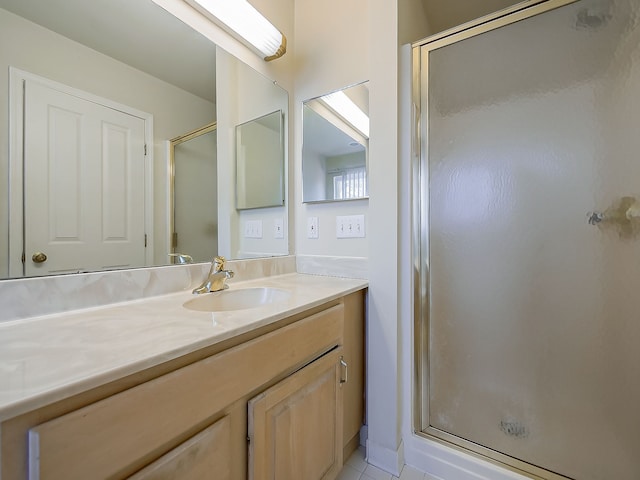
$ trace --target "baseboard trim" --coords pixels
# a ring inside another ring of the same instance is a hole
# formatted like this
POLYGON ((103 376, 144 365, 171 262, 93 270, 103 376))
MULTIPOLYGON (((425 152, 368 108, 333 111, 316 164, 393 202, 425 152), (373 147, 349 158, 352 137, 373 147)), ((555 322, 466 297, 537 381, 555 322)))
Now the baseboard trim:
POLYGON ((364 257, 347 257, 331 256, 309 255, 296 255, 296 267, 298 273, 363 279, 367 280, 369 278, 368 265, 368 258, 364 257))
POLYGON ((344 445, 343 450, 343 463, 346 463, 352 454, 357 450, 360 445, 360 437, 359 432, 350 440, 344 445))
POLYGON ((395 476, 399 477, 405 463, 404 454, 404 446, 401 441, 400 445, 397 450, 387 449, 389 448, 376 444, 368 439, 366 440, 366 459, 368 463, 381 469, 395 476))
POLYGON ((528 478, 517 473, 445 445, 435 441, 420 437, 413 434, 405 443, 405 460, 407 464, 427 474, 428 480, 528 480, 528 478))
POLYGON ((366 442, 368 439, 368 426, 364 424, 361 426, 360 433, 360 445, 364 447, 366 447, 366 442))

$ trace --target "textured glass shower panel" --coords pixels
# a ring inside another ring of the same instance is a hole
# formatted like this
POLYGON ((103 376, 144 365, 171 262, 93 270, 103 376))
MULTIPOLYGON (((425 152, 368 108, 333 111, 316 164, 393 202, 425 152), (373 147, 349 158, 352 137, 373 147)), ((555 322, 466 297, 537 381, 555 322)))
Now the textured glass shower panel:
POLYGON ((175 170, 174 185, 174 219, 177 236, 176 252, 191 255, 195 263, 209 261, 218 253, 218 230, 217 171, 217 129, 197 136, 176 145, 174 152, 174 166, 175 170))
POLYGON ((574 479, 640 480, 640 203, 634 208, 633 198, 640 199, 640 38, 638 1, 582 1, 434 50, 428 55, 429 237, 430 285, 428 405, 430 427, 574 479), (588 223, 591 212, 604 212, 604 220, 593 224, 588 223))

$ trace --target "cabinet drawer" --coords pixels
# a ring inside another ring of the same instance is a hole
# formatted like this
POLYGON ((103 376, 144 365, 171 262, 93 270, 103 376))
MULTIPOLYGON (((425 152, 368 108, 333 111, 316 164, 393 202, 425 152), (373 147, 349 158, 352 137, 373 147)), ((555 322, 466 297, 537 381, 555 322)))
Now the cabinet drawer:
POLYGON ((123 478, 135 472, 176 446, 189 432, 193 432, 236 400, 317 357, 340 343, 342 336, 343 305, 339 304, 297 322, 215 355, 35 427, 29 431, 29 476, 30 480, 123 478))

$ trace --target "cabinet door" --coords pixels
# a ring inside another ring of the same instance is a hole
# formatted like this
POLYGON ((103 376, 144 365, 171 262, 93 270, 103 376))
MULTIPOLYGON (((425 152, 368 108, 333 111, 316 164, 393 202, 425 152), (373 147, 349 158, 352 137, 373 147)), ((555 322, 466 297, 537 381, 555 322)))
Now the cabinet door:
POLYGON ((218 480, 231 480, 231 422, 229 417, 225 416, 201 432, 166 454, 142 470, 130 477, 130 480, 170 480, 174 479, 187 480, 201 480, 205 479, 218 480))
POLYGON ((337 348, 250 400, 248 407, 250 448, 249 453, 249 480, 256 480, 328 480, 336 477, 342 466, 342 430, 343 414, 342 409, 341 364, 342 348, 337 348))

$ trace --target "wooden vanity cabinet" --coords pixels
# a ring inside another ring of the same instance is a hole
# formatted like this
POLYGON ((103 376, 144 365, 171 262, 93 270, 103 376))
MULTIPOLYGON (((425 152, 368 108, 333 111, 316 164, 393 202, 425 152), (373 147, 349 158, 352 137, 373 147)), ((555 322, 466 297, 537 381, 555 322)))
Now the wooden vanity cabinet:
POLYGON ((212 478, 217 480, 257 478, 275 468, 276 478, 334 479, 342 466, 344 452, 352 448, 363 418, 363 339, 362 335, 364 292, 356 293, 314 309, 312 314, 279 322, 272 330, 207 357, 80 407, 70 398, 71 409, 60 414, 61 405, 43 408, 1 424, 0 477, 4 480, 106 479, 131 478, 139 480, 190 479, 212 478), (248 467, 248 451, 252 452, 250 466, 266 452, 267 457, 287 460, 255 469, 248 467), (248 423, 266 428, 257 438, 255 429, 249 432, 248 423), (348 368, 348 383, 341 360, 354 361, 348 368))

